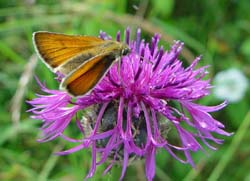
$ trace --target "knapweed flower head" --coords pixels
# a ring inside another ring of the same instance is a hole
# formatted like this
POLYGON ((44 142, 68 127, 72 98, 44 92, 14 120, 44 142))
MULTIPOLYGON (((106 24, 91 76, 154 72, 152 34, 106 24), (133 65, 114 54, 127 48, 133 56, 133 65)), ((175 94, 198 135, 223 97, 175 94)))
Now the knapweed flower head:
MULTIPOLYGON (((42 90, 47 95, 36 95, 38 97, 28 102, 34 107, 30 110, 33 114, 34 118, 43 120, 42 132, 43 136, 40 141, 48 141, 61 137, 68 141, 74 142, 78 145, 70 149, 57 153, 61 155, 72 153, 82 149, 89 148, 92 150, 92 165, 86 178, 92 177, 96 170, 96 166, 106 162, 110 163, 104 173, 107 173, 115 163, 119 162, 122 166, 121 181, 124 176, 128 165, 133 159, 140 158, 145 158, 145 172, 148 180, 152 180, 155 174, 155 159, 156 153, 159 148, 165 149, 169 154, 181 162, 190 164, 194 166, 191 156, 191 152, 195 152, 199 150, 203 150, 202 142, 210 148, 215 149, 210 143, 213 142, 220 144, 223 140, 214 137, 213 133, 228 136, 231 134, 224 131, 224 125, 212 117, 209 113, 217 111, 226 106, 225 102, 216 106, 207 106, 196 104, 195 101, 209 94, 210 86, 209 80, 202 80, 207 73, 207 67, 195 68, 201 57, 196 58, 191 65, 185 68, 182 63, 178 58, 183 46, 182 42, 176 41, 169 51, 164 51, 163 47, 159 47, 158 43, 160 39, 159 35, 153 36, 150 44, 141 39, 140 35, 141 31, 138 30, 135 40, 130 40, 130 29, 125 30, 125 41, 132 51, 129 54, 121 58, 121 67, 118 69, 118 64, 114 64, 107 74, 95 88, 88 94, 81 97, 72 99, 67 93, 59 90, 50 90, 43 84, 39 82, 42 90), (76 139, 70 138, 63 134, 70 122, 74 122, 77 126, 82 134, 82 139, 76 139), (174 131, 178 133, 179 143, 171 142, 169 135, 174 131), (85 110, 81 118, 76 117, 76 113, 83 112, 85 110), (177 152, 183 153, 181 157, 177 152)), ((99 36, 104 39, 111 39, 102 31, 99 36)), ((116 40, 121 41, 120 34, 118 31, 116 40)))

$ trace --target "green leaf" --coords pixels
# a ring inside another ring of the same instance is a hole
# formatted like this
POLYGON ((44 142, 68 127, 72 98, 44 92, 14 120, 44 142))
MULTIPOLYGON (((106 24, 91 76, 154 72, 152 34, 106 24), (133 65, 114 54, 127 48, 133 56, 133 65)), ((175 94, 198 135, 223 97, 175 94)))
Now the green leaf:
POLYGON ((167 17, 172 13, 174 5, 174 0, 155 0, 150 3, 152 3, 152 7, 151 16, 158 16, 158 15, 162 17, 167 17))
POLYGON ((246 56, 250 58, 250 38, 249 38, 245 40, 244 40, 240 48, 241 53, 246 56))

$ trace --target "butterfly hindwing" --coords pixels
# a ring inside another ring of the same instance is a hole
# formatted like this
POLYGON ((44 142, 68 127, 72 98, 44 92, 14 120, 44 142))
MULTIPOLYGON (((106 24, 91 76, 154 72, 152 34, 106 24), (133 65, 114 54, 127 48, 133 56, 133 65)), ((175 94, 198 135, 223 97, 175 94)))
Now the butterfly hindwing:
POLYGON ((101 79, 106 73, 109 69, 109 68, 115 60, 117 58, 111 54, 105 54, 93 58, 89 60, 67 76, 63 81, 61 85, 61 89, 66 89, 68 92, 74 96, 77 96, 85 94, 91 90, 101 79))

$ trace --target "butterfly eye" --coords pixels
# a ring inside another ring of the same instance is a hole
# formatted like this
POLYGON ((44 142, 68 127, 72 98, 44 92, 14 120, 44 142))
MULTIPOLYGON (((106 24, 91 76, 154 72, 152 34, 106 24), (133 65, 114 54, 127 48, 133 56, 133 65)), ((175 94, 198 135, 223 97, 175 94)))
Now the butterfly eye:
POLYGON ((130 53, 130 49, 128 48, 124 48, 122 51, 122 55, 128 55, 126 54, 130 53))

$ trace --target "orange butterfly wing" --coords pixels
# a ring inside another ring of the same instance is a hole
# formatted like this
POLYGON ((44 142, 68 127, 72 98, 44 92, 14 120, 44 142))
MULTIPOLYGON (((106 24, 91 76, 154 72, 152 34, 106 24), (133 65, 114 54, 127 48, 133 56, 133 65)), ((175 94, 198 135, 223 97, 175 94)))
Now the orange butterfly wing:
POLYGON ((86 36, 67 35, 55 33, 45 32, 37 32, 33 34, 33 40, 37 51, 48 66, 54 71, 56 71, 55 67, 56 68, 74 58, 81 56, 81 59, 82 63, 88 59, 94 56, 95 55, 88 54, 89 50, 94 48, 105 42, 105 41, 101 39, 96 37, 86 36))
POLYGON ((63 81, 61 85, 61 89, 66 89, 69 93, 75 96, 78 96, 83 95, 90 91, 104 76, 109 69, 109 68, 112 64, 116 58, 115 57, 115 56, 108 54, 110 55, 101 55, 93 58, 88 61, 82 65, 76 70, 67 76, 63 81))

